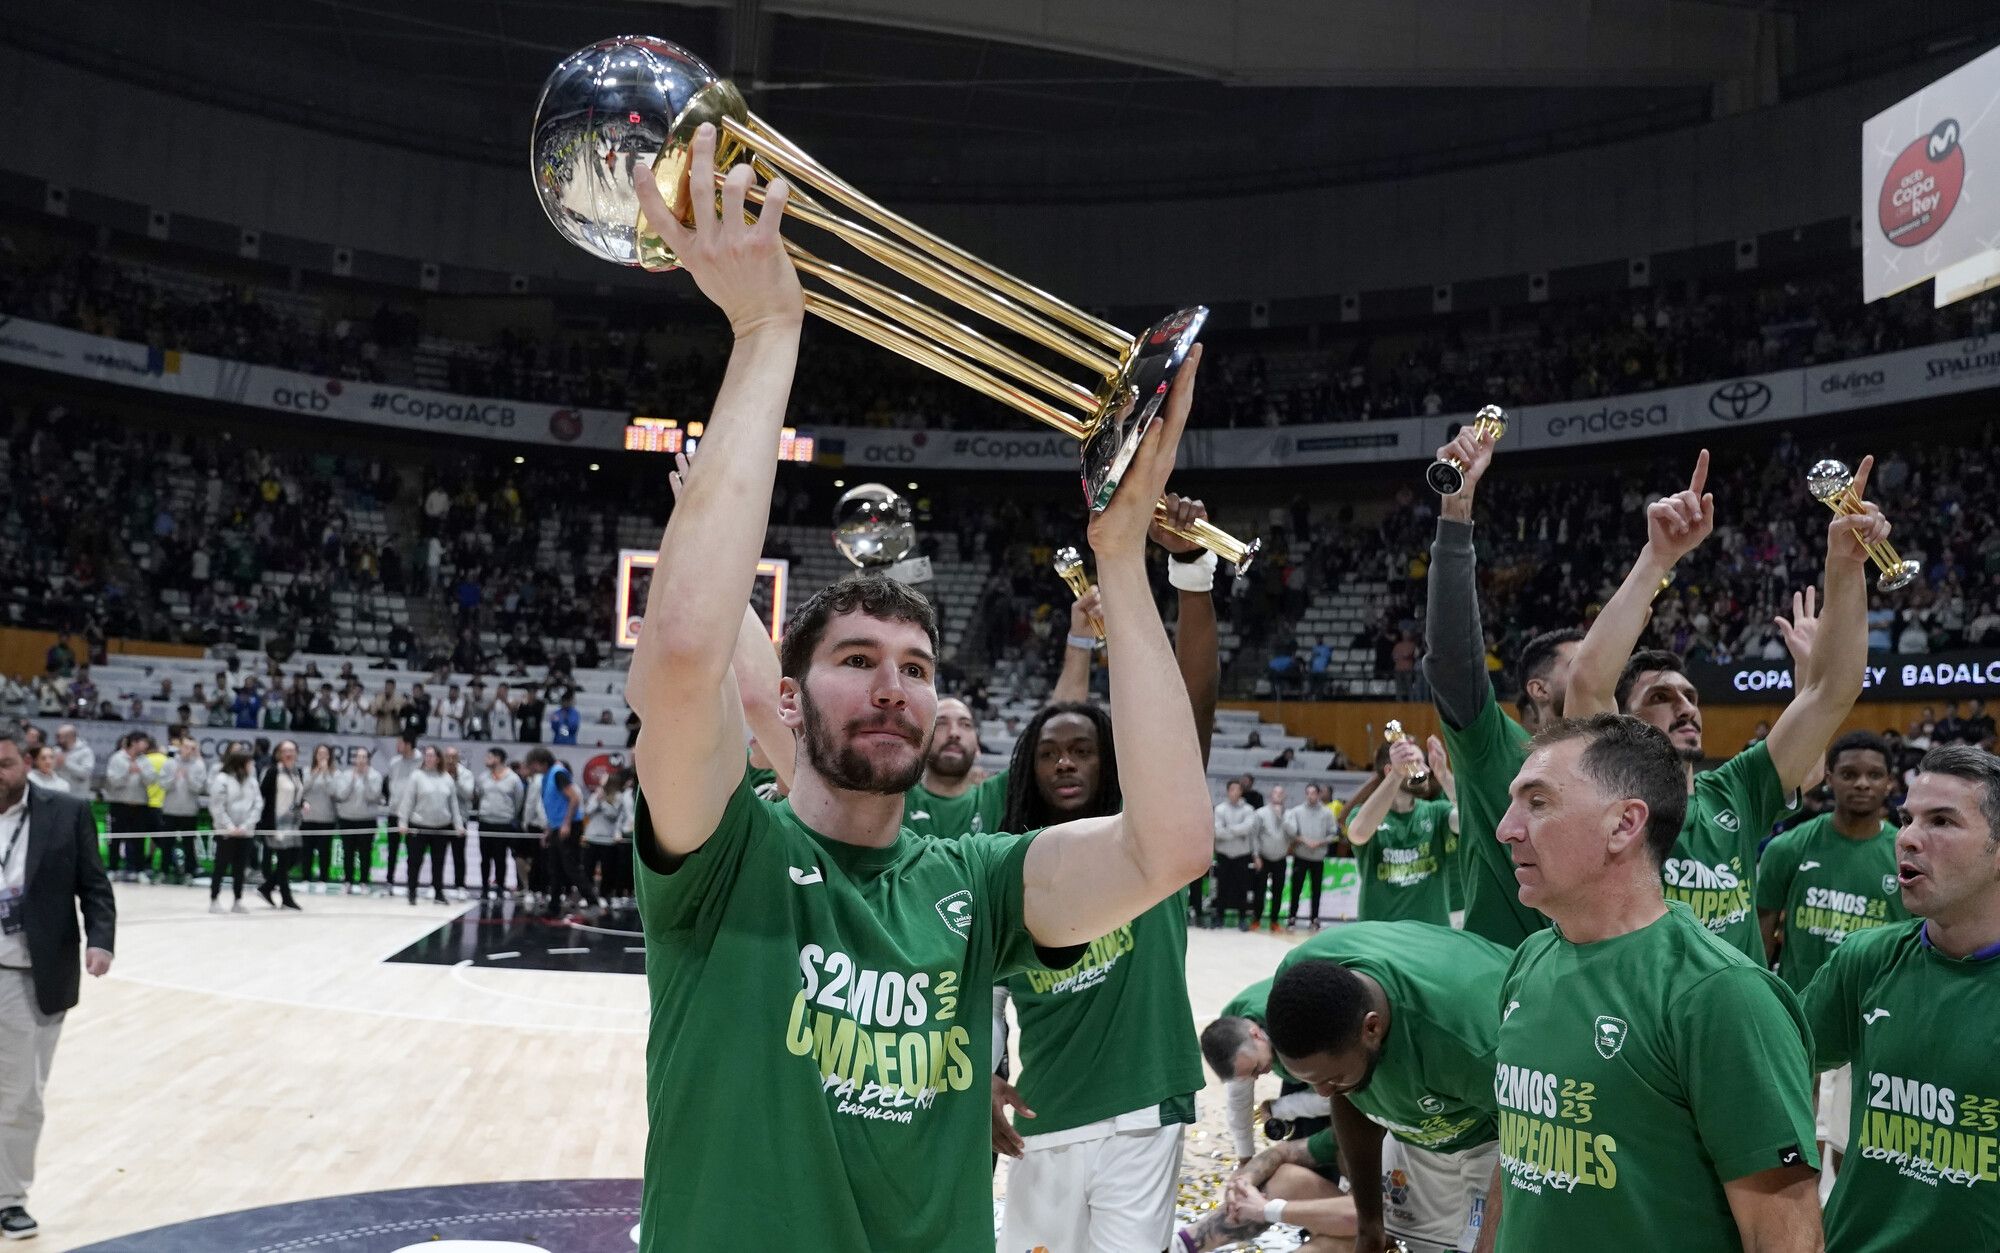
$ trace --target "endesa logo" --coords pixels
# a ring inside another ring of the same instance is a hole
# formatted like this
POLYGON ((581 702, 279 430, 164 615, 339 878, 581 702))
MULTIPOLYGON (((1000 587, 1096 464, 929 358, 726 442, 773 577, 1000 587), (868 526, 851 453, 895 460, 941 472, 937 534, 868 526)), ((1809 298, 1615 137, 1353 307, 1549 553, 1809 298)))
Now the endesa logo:
POLYGON ((1590 436, 1661 428, 1669 425, 1671 419, 1668 407, 1663 403, 1626 408, 1605 407, 1589 412, 1556 416, 1548 419, 1547 429, 1549 436, 1559 438, 1574 435, 1590 436))
POLYGON ((342 394, 342 386, 338 380, 328 380, 321 384, 305 387, 278 386, 273 389, 270 400, 273 406, 298 412, 311 413, 325 413, 332 407, 332 398, 342 394))

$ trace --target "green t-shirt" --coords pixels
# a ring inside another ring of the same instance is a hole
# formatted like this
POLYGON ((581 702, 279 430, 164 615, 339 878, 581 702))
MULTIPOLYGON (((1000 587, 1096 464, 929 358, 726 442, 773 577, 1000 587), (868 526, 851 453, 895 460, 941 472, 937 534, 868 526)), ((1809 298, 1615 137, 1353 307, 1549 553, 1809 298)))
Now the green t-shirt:
POLYGON ((1204 1086, 1199 1047, 1187 994, 1186 956, 1188 893, 1183 889, 1091 945, 1078 963, 1062 971, 1027 970, 1006 980, 1020 1023, 1021 1074, 1013 1082, 1036 1118, 1019 1120, 1016 1130, 1030 1139, 1159 1106, 1161 1126, 1195 1121, 1194 1094, 1204 1086))
POLYGON ((1520 902, 1511 854, 1494 834, 1511 801, 1509 788, 1526 760, 1527 731, 1505 713, 1490 690, 1479 714, 1466 729, 1454 728, 1448 719, 1439 719, 1455 777, 1460 813, 1460 872, 1463 877, 1465 909, 1464 929, 1511 949, 1550 924, 1544 915, 1520 902))
POLYGON ((1418 800, 1406 814, 1392 810, 1384 816, 1369 842, 1355 846, 1360 882, 1359 914, 1363 921, 1413 920, 1449 926, 1448 894, 1451 864, 1447 850, 1451 837, 1451 802, 1440 800, 1418 800))
POLYGON ((1996 1024, 2000 1024, 2000 955, 1958 961, 1926 945, 1919 920, 1854 934, 1835 949, 1802 996, 1821 1070, 1852 1062, 1850 1141, 1823 1220, 1828 1253, 1900 1253, 1904 1250, 2000 1250, 2000 1062, 1996 1062, 1996 1024))
POLYGON ((1742 1245, 1723 1188, 1724 1182, 1790 1164, 1816 1165, 1806 1025, 1791 990, 1701 925, 1684 904, 1672 902, 1663 917, 1636 931, 1592 944, 1571 944, 1556 929, 1529 939, 1517 950, 1500 991, 1498 1061, 1494 1075, 1504 1187, 1497 1246, 1501 1253, 1536 1253, 1577 1247, 1586 1232, 1588 1247, 1631 1253, 1740 1253, 1742 1245))
POLYGON ((1756 902, 1759 909, 1783 910, 1783 943, 1777 972, 1795 992, 1802 992, 1833 951, 1853 933, 1909 918, 1901 902, 1895 847, 1897 829, 1884 821, 1877 835, 1861 841, 1841 836, 1828 813, 1812 819, 1770 841, 1757 865, 1756 902))
MULTIPOLYGON (((1263 1029, 1266 1025, 1266 1008, 1269 994, 1274 980, 1268 978, 1254 983, 1237 994, 1221 1011, 1220 1017, 1240 1017, 1248 1019, 1263 1029)), ((1272 1059, 1272 1071, 1284 1084, 1297 1082, 1281 1064, 1274 1052, 1272 1059)))
POLYGON ((645 797, 637 802, 638 893, 651 1006, 647 1053, 648 1122, 642 1206, 642 1253, 702 1247, 791 1245, 809 1231, 816 1247, 908 1251, 991 1248, 989 987, 1040 959, 1022 920, 1024 859, 1034 835, 922 840, 905 831, 886 848, 861 848, 828 839, 802 825, 789 803, 758 800, 746 780, 738 785, 709 841, 676 863, 658 850, 645 797), (716 1164, 755 1162, 760 1173, 784 1182, 745 1204, 742 1173, 716 1164))
MULTIPOLYGON (((1345 1095, 1357 1110, 1409 1145, 1435 1152, 1457 1152, 1490 1142, 1496 1137, 1492 1083, 1498 1022, 1491 1010, 1491 993, 1505 973, 1510 954, 1505 948, 1465 932, 1412 921, 1355 923, 1320 933, 1293 949, 1279 964, 1278 975, 1304 961, 1329 960, 1375 979, 1391 1003, 1390 1026, 1376 1070, 1365 1088, 1345 1095)), ((1307 1148, 1322 1165, 1335 1161, 1336 1138, 1329 1128, 1309 1139, 1307 1148)))
POLYGON ((1758 741, 1715 770, 1696 775, 1681 832, 1662 870, 1666 899, 1685 903, 1700 923, 1762 967, 1767 961, 1753 906, 1757 850, 1787 805, 1765 743, 1758 741))
POLYGON ((1009 772, 1004 769, 978 782, 960 795, 952 797, 938 796, 919 783, 905 793, 904 827, 919 835, 950 838, 960 835, 999 832, 1003 821, 1009 772))

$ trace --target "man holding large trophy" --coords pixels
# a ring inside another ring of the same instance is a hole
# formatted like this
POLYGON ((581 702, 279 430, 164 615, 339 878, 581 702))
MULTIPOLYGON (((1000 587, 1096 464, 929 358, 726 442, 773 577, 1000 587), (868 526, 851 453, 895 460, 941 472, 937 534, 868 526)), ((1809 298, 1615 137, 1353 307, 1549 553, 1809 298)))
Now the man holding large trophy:
MULTIPOLYGON (((1191 404, 1199 310, 1132 340, 911 228, 855 194, 747 114, 734 90, 673 44, 633 38, 597 45, 562 63, 544 94, 534 141, 536 182, 554 221, 590 251, 629 263, 672 258, 728 317, 736 337, 702 448, 663 538, 626 694, 646 726, 634 753, 642 787, 635 850, 653 1015, 647 1053, 649 1125, 640 1243, 644 1252, 728 1245, 922 1252, 992 1248, 989 987, 1016 970, 1070 966, 1085 946, 1169 897, 1208 868, 1208 797, 1193 717, 1148 581, 1144 546, 1191 404), (1086 439, 1093 550, 1113 672, 1111 708, 1123 736, 1125 811, 1023 834, 921 839, 901 830, 904 792, 921 776, 936 702, 936 622, 925 600, 898 582, 867 573, 826 588, 794 614, 784 641, 778 711, 799 745, 789 800, 763 802, 743 778, 744 721, 731 659, 763 539, 802 319, 808 308, 965 380, 1054 410, 1065 389, 1086 439), (1103 384, 1086 389, 899 296, 816 261, 778 234, 780 214, 832 216, 780 173, 874 219, 915 246, 865 233, 893 267, 919 271, 1009 328, 1041 327, 1053 352, 1105 363, 1103 384), (876 309, 874 314, 801 291, 800 272, 814 274, 876 309), (724 158, 749 157, 718 177, 718 145, 724 158)), ((1241 562, 1251 550, 1199 523, 1196 538, 1241 562)))

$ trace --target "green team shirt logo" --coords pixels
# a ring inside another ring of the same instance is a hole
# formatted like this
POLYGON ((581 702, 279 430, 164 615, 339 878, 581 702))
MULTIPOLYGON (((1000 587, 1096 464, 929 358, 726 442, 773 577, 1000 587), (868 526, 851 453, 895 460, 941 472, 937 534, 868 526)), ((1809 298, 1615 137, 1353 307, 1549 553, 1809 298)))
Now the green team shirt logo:
POLYGON ((971 1040, 966 1028, 949 1022, 958 1014, 959 971, 950 967, 905 972, 864 967, 847 953, 811 943, 799 949, 799 967, 804 984, 794 999, 785 1037, 786 1050, 795 1057, 812 1059, 819 1071, 823 1090, 837 1100, 837 1114, 905 1123, 932 1106, 942 1091, 967 1091, 977 1071, 970 1054, 971 1040))

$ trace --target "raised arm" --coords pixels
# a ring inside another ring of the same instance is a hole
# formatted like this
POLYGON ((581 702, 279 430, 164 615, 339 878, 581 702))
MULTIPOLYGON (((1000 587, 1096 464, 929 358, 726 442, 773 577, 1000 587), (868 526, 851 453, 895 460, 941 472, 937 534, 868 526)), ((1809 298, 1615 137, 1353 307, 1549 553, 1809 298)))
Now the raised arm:
MULTIPOLYGON (((1862 693, 1867 653, 1866 547, 1885 541, 1892 528, 1877 506, 1864 500, 1860 516, 1836 516, 1828 526, 1824 605, 1803 659, 1802 682, 1767 737, 1766 746, 1783 791, 1789 793, 1805 784, 1823 760, 1824 752, 1862 693)), ((1863 458, 1854 479, 1856 495, 1863 496, 1873 467, 1873 456, 1863 458)))
POLYGON ((1089 677, 1095 653, 1095 627, 1092 620, 1098 615, 1101 604, 1101 593, 1093 586, 1085 595, 1076 599, 1071 606, 1068 631, 1060 671, 1050 695, 1051 703, 1083 703, 1089 700, 1089 677))
MULTIPOLYGON (((749 732, 762 749, 785 792, 790 791, 796 754, 796 739, 779 712, 778 692, 782 674, 774 643, 753 605, 746 604, 731 664, 739 704, 749 732)), ((668 477, 676 503, 682 498, 692 466, 686 453, 675 453, 675 469, 668 477)))
MULTIPOLYGON (((1175 657, 1193 715, 1203 768, 1208 762, 1219 687, 1219 637, 1212 590, 1189 590, 1176 584, 1178 618, 1175 636, 1175 657)), ((1211 586, 1216 562, 1197 546, 1154 523, 1149 537, 1170 553, 1170 579, 1177 577, 1191 586, 1205 579, 1211 586)), ((1209 517, 1203 502, 1169 494, 1166 499, 1171 518, 1180 530, 1209 517)))
POLYGON ((1143 440, 1112 503, 1090 521, 1089 537, 1095 556, 1112 667, 1111 713, 1124 738, 1120 782, 1126 808, 1119 815, 1060 824, 1033 841, 1024 864, 1024 919, 1033 937, 1044 946, 1069 945, 1101 936, 1184 887, 1206 871, 1213 844, 1206 779, 1188 695, 1168 677, 1178 670, 1151 592, 1145 562, 1146 537, 1157 500, 1166 483, 1187 417, 1200 350, 1196 347, 1177 378, 1160 419, 1143 440))
POLYGON ((692 475, 665 531, 648 598, 644 630, 634 654, 625 697, 644 725, 634 757, 645 790, 675 802, 652 810, 654 835, 667 855, 687 855, 707 841, 741 776, 745 721, 737 694, 726 685, 765 534, 780 431, 795 368, 803 309, 802 290, 777 232, 786 193, 782 180, 772 180, 768 201, 755 224, 746 221, 744 205, 750 170, 738 165, 727 177, 719 209, 707 190, 714 176, 715 129, 704 124, 694 139, 690 174, 692 227, 683 226, 668 210, 648 170, 634 180, 647 222, 660 233, 702 290, 727 315, 735 338, 725 375, 704 434, 701 472, 692 475))
POLYGON ((1485 660, 1484 639, 1478 604, 1472 508, 1478 485, 1491 462, 1496 443, 1475 436, 1475 427, 1468 425, 1436 454, 1454 459, 1463 467, 1464 486, 1457 495, 1442 497, 1426 585, 1426 653, 1422 663, 1438 711, 1454 728, 1469 728, 1493 694, 1485 660))
POLYGON ((1710 456, 1705 448, 1700 454, 1687 489, 1649 505, 1647 513, 1648 540, 1619 589, 1601 611, 1577 648, 1562 713, 1571 719, 1616 711, 1616 685, 1650 618, 1650 607, 1669 571, 1712 532, 1715 515, 1713 495, 1705 492, 1710 456))
POLYGON ((1380 823, 1387 815, 1411 767, 1422 760, 1422 752, 1413 742, 1405 740, 1391 745, 1389 765, 1377 775, 1378 783, 1358 807, 1350 812, 1347 831, 1349 842, 1357 847, 1370 843, 1380 823))

